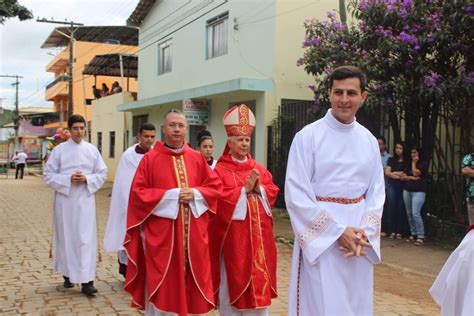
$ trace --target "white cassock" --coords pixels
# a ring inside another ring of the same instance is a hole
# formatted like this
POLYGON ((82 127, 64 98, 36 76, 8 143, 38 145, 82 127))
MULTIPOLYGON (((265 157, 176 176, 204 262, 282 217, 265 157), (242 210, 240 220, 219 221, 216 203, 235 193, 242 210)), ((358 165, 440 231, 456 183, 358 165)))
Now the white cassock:
POLYGON ((311 316, 316 315, 373 315, 373 264, 380 263, 380 222, 385 196, 383 169, 376 139, 368 130, 355 121, 350 124, 344 124, 336 120, 329 109, 325 117, 307 126, 297 133, 291 146, 288 161, 285 188, 285 199, 295 236, 295 241, 292 261, 289 298, 289 315, 311 316), (373 248, 367 250, 367 256, 343 258, 344 253, 339 248, 338 239, 348 225, 364 229, 373 248), (316 197, 356 198, 365 195, 361 202, 350 204, 317 201, 316 197))
POLYGON ((474 316, 474 230, 471 230, 465 237, 460 244, 449 257, 431 288, 430 293, 433 298, 441 307, 441 315, 446 316, 474 316))
POLYGON ((137 168, 144 155, 137 153, 135 149, 138 144, 135 144, 127 149, 123 154, 119 163, 114 181, 112 192, 108 222, 107 223, 104 238, 104 250, 107 252, 119 252, 119 259, 122 264, 127 264, 127 258, 126 253, 122 254, 123 248, 123 243, 126 231, 127 211, 131 185, 137 168))
POLYGON ((106 178, 107 168, 97 148, 83 140, 78 144, 71 139, 57 146, 52 152, 44 169, 44 182, 55 191, 54 206, 54 257, 53 264, 54 271, 69 277, 72 283, 86 283, 95 279, 97 253, 96 218, 95 192, 99 190, 106 178), (87 184, 71 184, 71 175, 77 171, 81 171, 87 178, 87 184))

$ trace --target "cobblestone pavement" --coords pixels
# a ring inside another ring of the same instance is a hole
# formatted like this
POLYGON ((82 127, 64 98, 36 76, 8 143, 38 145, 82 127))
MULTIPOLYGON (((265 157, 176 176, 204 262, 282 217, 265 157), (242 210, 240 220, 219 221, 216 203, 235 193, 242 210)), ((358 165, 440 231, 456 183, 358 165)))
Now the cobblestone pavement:
MULTIPOLYGON (((88 298, 80 293, 79 284, 70 290, 62 288, 62 276, 52 272, 52 261, 49 257, 51 237, 53 193, 43 183, 39 177, 27 176, 24 180, 0 179, 0 314, 5 315, 118 315, 139 315, 140 313, 129 307, 129 297, 123 290, 123 279, 117 272, 116 256, 102 253, 102 262, 98 263, 95 285, 99 291, 95 298, 88 298)), ((405 297, 386 291, 379 291, 376 284, 375 303, 375 311, 377 315, 432 315, 439 314, 439 310, 434 303, 429 304, 421 302, 414 297, 405 297)), ((278 276, 279 298, 274 301, 270 309, 270 315, 286 315, 291 255, 291 247, 278 243, 278 276)), ((108 213, 109 195, 111 191, 111 184, 107 183, 97 196, 99 241, 102 240, 108 213)), ((376 278, 383 277, 385 273, 394 273, 386 266, 385 271, 381 270, 377 271, 376 278)))

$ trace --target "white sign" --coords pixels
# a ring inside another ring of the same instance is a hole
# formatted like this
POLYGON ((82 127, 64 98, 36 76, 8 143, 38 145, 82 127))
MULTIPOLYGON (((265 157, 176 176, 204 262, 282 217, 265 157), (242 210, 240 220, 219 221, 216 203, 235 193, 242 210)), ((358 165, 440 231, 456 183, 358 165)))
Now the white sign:
POLYGON ((209 124, 209 106, 206 100, 183 100, 183 111, 186 117, 187 121, 189 125, 205 125, 209 124))

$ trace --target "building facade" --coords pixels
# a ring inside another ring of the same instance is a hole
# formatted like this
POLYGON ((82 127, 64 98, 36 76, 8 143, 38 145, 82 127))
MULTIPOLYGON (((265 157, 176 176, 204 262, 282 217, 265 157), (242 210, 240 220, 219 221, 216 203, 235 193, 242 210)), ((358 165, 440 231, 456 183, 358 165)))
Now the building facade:
POLYGON ((141 0, 128 20, 139 27, 138 100, 117 106, 118 111, 130 111, 135 121, 148 121, 160 127, 165 113, 172 108, 189 109, 190 119, 197 111, 203 120, 192 120, 188 142, 194 146, 196 134, 202 128, 210 129, 216 144, 215 156, 219 157, 225 147, 226 135, 222 120, 223 115, 232 105, 245 103, 255 112, 257 124, 253 138, 252 154, 260 163, 267 164, 267 127, 276 116, 279 105, 287 100, 313 100, 313 93, 308 87, 314 80, 295 64, 303 54, 302 43, 304 39, 304 20, 308 18, 325 18, 326 12, 338 7, 338 2, 325 0, 320 2, 299 0, 242 1, 232 0, 203 1, 141 0), (193 105, 204 106, 208 110, 193 111, 193 105))

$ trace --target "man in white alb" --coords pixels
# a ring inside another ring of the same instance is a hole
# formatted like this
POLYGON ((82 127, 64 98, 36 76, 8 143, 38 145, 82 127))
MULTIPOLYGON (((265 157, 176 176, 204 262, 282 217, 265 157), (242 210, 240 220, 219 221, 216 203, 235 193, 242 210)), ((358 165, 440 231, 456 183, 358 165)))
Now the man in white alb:
POLYGON ((289 154, 285 187, 285 198, 295 237, 295 242, 292 262, 289 301, 289 315, 373 315, 373 265, 380 262, 380 222, 385 196, 383 171, 377 140, 370 132, 356 121, 355 115, 369 94, 365 89, 366 81, 365 76, 359 68, 351 66, 342 66, 335 69, 329 76, 329 96, 331 107, 323 118, 305 127, 295 135, 289 154))
POLYGON ((71 139, 55 147, 44 168, 44 182, 55 191, 54 200, 54 271, 62 274, 64 278, 64 288, 73 288, 75 283, 82 283, 82 293, 92 297, 97 291, 93 285, 96 270, 97 250, 95 193, 99 190, 106 178, 107 168, 97 148, 83 140, 85 129, 85 119, 79 115, 72 115, 68 120, 68 127, 71 133, 71 139))
POLYGON ((128 205, 130 188, 137 168, 141 160, 148 151, 152 148, 156 135, 156 130, 155 126, 149 123, 145 123, 140 126, 138 136, 137 134, 138 143, 128 148, 123 154, 120 160, 115 177, 113 187, 109 215, 104 237, 104 250, 107 252, 118 252, 119 273, 126 277, 127 255, 123 249, 123 243, 126 231, 127 209, 128 205))

